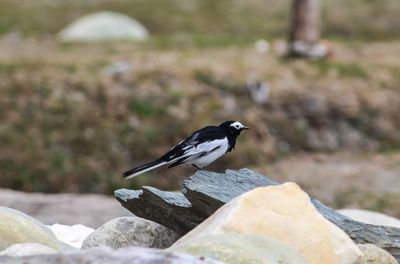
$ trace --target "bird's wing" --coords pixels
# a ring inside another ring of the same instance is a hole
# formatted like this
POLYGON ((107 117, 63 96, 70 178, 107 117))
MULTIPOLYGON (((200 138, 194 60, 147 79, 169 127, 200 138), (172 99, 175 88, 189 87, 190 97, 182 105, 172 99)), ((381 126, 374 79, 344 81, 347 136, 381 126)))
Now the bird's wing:
POLYGON ((212 140, 206 141, 205 142, 198 144, 195 146, 189 149, 180 157, 172 161, 173 163, 167 168, 170 168, 178 165, 184 163, 189 163, 202 157, 208 155, 217 150, 223 147, 227 147, 227 139, 216 139, 212 140))
POLYGON ((187 161, 190 157, 194 158, 195 156, 204 155, 216 147, 211 143, 216 140, 222 139, 226 136, 221 132, 221 128, 214 126, 209 126, 199 130, 195 132, 190 136, 173 147, 165 154, 159 159, 167 162, 177 162, 178 160, 182 163, 187 161))

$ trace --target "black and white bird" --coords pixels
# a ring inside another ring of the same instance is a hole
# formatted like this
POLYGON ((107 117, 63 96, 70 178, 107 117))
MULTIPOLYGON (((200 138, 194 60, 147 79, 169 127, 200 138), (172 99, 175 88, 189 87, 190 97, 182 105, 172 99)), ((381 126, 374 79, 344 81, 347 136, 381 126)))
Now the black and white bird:
POLYGON ((132 178, 146 172, 165 165, 169 165, 168 168, 170 168, 182 164, 190 164, 198 169, 202 169, 220 157, 224 154, 233 150, 236 143, 236 139, 242 131, 249 128, 238 121, 227 121, 217 126, 207 126, 195 132, 190 136, 173 147, 166 153, 158 159, 152 162, 134 168, 123 173, 123 176, 127 179, 132 178))

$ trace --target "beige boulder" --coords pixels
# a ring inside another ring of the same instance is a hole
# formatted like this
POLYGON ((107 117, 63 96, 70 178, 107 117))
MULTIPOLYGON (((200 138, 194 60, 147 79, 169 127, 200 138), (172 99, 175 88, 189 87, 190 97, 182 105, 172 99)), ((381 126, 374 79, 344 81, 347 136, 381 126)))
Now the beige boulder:
POLYGON ((330 264, 338 263, 342 264, 353 263, 362 255, 361 251, 343 231, 320 215, 312 204, 308 195, 295 183, 287 183, 276 186, 260 187, 239 196, 219 209, 210 217, 186 235, 176 242, 175 247, 191 239, 216 234, 231 233, 250 234, 269 237, 282 242, 293 248, 303 255, 309 264, 330 264))
POLYGON ((398 264, 398 263, 394 257, 389 253, 385 250, 375 245, 371 244, 360 244, 358 245, 363 254, 355 263, 356 264, 398 264))
POLYGON ((197 256, 204 256, 213 258, 221 261, 227 264, 245 264, 249 263, 258 264, 273 264, 277 263, 282 264, 307 264, 306 260, 298 252, 286 245, 278 241, 271 238, 251 235, 233 234, 221 234, 204 237, 200 237, 192 239, 178 245, 171 247, 169 251, 184 253, 197 256))
POLYGON ((0 250, 3 250, 10 246, 14 244, 23 243, 36 243, 44 245, 56 250, 61 250, 61 245, 52 232, 45 226, 41 223, 35 219, 25 214, 15 210, 8 208, 0 206, 0 250))

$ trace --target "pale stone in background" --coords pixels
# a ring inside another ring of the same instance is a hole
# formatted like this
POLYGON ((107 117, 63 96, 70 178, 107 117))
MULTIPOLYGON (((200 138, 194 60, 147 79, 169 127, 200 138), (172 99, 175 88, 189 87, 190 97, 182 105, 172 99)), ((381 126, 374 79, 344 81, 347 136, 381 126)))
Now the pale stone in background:
POLYGON ((341 209, 336 211, 356 221, 358 221, 370 224, 377 225, 390 226, 400 228, 400 220, 394 217, 389 216, 384 214, 372 211, 360 209, 341 209))
POLYGON ((62 41, 69 42, 88 42, 105 41, 118 40, 141 41, 148 40, 149 34, 145 27, 136 20, 125 15, 114 12, 104 11, 86 15, 73 22, 60 32, 59 36, 62 41))

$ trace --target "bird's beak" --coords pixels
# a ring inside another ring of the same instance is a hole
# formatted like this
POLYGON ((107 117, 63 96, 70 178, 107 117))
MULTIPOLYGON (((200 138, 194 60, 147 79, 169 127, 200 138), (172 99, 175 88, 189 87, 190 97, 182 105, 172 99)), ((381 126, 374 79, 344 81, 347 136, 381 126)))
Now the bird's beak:
POLYGON ((248 128, 250 127, 245 126, 242 128, 246 130, 251 128, 248 128))

